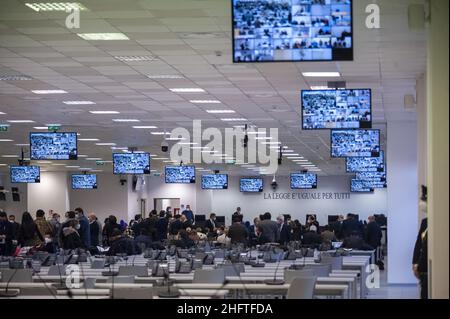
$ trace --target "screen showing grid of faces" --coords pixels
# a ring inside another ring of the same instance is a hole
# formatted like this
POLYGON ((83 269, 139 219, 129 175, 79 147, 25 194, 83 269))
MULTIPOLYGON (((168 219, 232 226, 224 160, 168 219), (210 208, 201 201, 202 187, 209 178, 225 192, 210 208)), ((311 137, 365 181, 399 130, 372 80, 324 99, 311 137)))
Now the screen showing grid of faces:
POLYGON ((370 185, 375 185, 372 187, 377 188, 383 188, 387 187, 387 183, 386 172, 358 172, 356 175, 356 179, 368 183, 370 183, 370 185))
POLYGON ((380 151, 380 155, 377 157, 352 157, 346 158, 346 168, 347 172, 382 172, 385 170, 384 159, 384 151, 380 151))
POLYGON ((233 62, 288 61, 353 61, 352 8, 352 1, 348 0, 233 0, 233 39, 234 47, 233 62))
POLYGON ((302 100, 302 128, 305 130, 323 129, 364 128, 372 128, 371 101, 371 89, 354 89, 352 90, 305 90, 301 92, 302 100))
POLYGON ((71 133, 44 132, 46 133, 30 133, 30 158, 33 160, 77 160, 77 133, 71 133))
POLYGON ((317 187, 317 176, 316 174, 304 173, 294 173, 290 175, 291 189, 316 189, 317 187))
POLYGON ((165 169, 165 183, 174 183, 185 184, 194 183, 196 182, 195 171, 195 167, 193 166, 166 166, 165 169))
POLYGON ((253 192, 251 193, 258 192, 262 192, 263 190, 263 179, 259 178, 241 178, 240 181, 240 191, 243 192, 253 192))
POLYGON ((374 179, 361 179, 355 178, 356 181, 361 182, 364 186, 366 188, 386 188, 387 186, 386 180, 382 181, 374 179))
POLYGON ((380 130, 331 130, 331 156, 336 158, 345 157, 378 157, 380 153, 380 130))
POLYGON ((150 174, 150 153, 114 153, 113 158, 114 174, 150 174))
POLYGON ((369 184, 364 181, 353 179, 351 181, 351 192, 360 193, 366 193, 373 192, 374 190, 369 184))
POLYGON ((11 166, 10 171, 11 183, 40 183, 40 170, 39 166, 11 166))
POLYGON ((202 181, 201 186, 202 184, 202 189, 227 189, 228 187, 228 175, 224 174, 210 174, 206 175, 202 175, 202 181))
POLYGON ((97 175, 95 174, 75 174, 71 176, 72 186, 73 189, 97 189, 97 175))

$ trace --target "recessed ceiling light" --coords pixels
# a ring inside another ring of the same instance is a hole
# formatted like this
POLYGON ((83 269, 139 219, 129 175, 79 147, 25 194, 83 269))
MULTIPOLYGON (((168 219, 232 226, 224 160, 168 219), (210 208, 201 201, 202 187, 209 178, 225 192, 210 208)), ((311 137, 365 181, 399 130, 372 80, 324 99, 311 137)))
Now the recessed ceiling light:
POLYGON ((311 86, 311 88, 310 86, 311 90, 325 90, 329 89, 328 86, 311 86))
POLYGON ((140 120, 136 119, 114 119, 111 121, 118 122, 140 122, 140 120))
POLYGON ((11 139, 0 139, 0 142, 13 142, 13 140, 11 139))
POLYGON ((36 123, 32 120, 7 120, 7 122, 12 123, 20 124, 21 123, 36 123))
POLYGON ((99 139, 95 138, 82 138, 78 139, 78 141, 99 141, 99 139))
POLYGON ((86 158, 86 160, 91 161, 100 161, 103 159, 101 158, 86 158))
POLYGON ((95 102, 91 101, 63 101, 64 104, 69 105, 91 105, 96 104, 95 102))
POLYGON ((42 164, 51 164, 52 162, 51 161, 47 161, 43 160, 44 161, 37 161, 37 163, 42 164))
POLYGON ((339 77, 341 76, 339 72, 304 72, 301 74, 305 77, 339 77))
POLYGON ((65 12, 73 10, 85 11, 88 10, 87 8, 80 3, 76 2, 56 2, 50 3, 51 2, 42 3, 44 2, 40 3, 25 3, 26 6, 38 12, 41 11, 63 11, 65 12))
POLYGON ((0 76, 0 81, 21 81, 32 80, 32 78, 28 76, 22 75, 2 75, 4 76, 0 76))
POLYGON ((151 132, 152 135, 171 135, 171 133, 169 132, 151 132))
POLYGON ((260 144, 267 145, 272 145, 281 144, 281 142, 263 142, 260 144))
POLYGON ((298 156, 289 156, 286 158, 290 159, 299 160, 304 160, 304 157, 298 156))
POLYGON ((166 140, 173 141, 179 141, 186 140, 186 138, 180 137, 167 137, 166 140))
POLYGON ((221 101, 217 100, 190 100, 189 102, 196 104, 221 104, 221 101))
POLYGON ((94 172, 99 173, 104 171, 102 170, 94 169, 96 170, 93 169, 91 170, 90 171, 90 172, 94 172))
POLYGON ((84 158, 88 157, 88 155, 80 154, 76 156, 80 157, 78 158, 84 158))
POLYGON ((101 146, 114 146, 117 144, 115 143, 96 143, 96 145, 101 146))
POLYGON ((181 75, 148 75, 147 77, 151 79, 180 79, 185 78, 181 75))
POLYGON ((254 138, 256 139, 254 140, 270 140, 274 139, 271 137, 263 136, 259 136, 254 138))
POLYGON ((206 110, 207 113, 214 114, 226 114, 237 113, 233 110, 206 110))
POLYGON ((215 150, 202 150, 201 153, 214 153, 212 154, 217 153, 219 152, 215 150))
POLYGON ((60 163, 53 163, 50 165, 57 166, 66 166, 66 164, 60 163))
POLYGON ((201 93, 206 91, 200 88, 171 88, 169 90, 175 93, 201 93))
POLYGON ((29 146, 29 144, 25 143, 21 143, 23 144, 15 144, 15 146, 29 146))
POLYGON ((49 128, 46 126, 40 126, 38 127, 33 127, 33 129, 40 130, 46 130, 49 128))
POLYGON ((243 118, 222 118, 221 120, 226 122, 241 121, 247 121, 247 119, 243 118))
POLYGON ((84 167, 85 168, 80 167, 77 169, 81 170, 85 170, 88 171, 92 170, 92 168, 84 167))
POLYGON ((121 33, 78 33, 77 35, 85 40, 129 40, 129 39, 125 34, 121 33))
POLYGON ((138 129, 155 129, 158 127, 154 126, 132 126, 133 128, 138 129))
POLYGON ((68 93, 67 91, 63 90, 32 90, 31 92, 35 93, 36 94, 64 94, 68 93))
POLYGON ((196 150, 194 149, 199 149, 203 150, 204 149, 208 149, 208 147, 204 146, 192 146, 191 149, 196 150))
POLYGON ((73 165, 70 165, 66 166, 66 168, 79 168, 80 166, 73 165))
POLYGON ((199 143, 191 142, 180 142, 176 144, 180 145, 196 145, 199 143))
POLYGON ((125 62, 132 62, 149 61, 157 61, 160 59, 154 56, 146 55, 144 56, 114 56, 114 58, 120 61, 125 62))
POLYGON ((2 155, 3 158, 16 158, 20 156, 16 155, 10 155, 6 154, 8 155, 2 155))
POLYGON ((89 113, 94 114, 120 114, 120 112, 116 111, 89 111, 89 113))
POLYGON ((113 150, 128 150, 128 147, 118 147, 114 146, 110 148, 113 150))
POLYGON ((155 157, 152 159, 159 160, 167 160, 170 158, 162 157, 155 157))
POLYGON ((0 111, 0 115, 5 115, 7 113, 1 112, 0 111))
POLYGON ((0 163, 0 166, 7 166, 9 164, 6 164, 0 163))

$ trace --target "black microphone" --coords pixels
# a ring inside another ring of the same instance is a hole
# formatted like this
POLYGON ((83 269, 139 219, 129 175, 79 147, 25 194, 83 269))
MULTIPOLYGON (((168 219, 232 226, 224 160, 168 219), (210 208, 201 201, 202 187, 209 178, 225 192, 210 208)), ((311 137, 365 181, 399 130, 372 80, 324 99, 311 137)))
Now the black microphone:
POLYGON ((16 268, 9 279, 5 288, 5 291, 0 291, 0 297, 6 298, 13 297, 17 297, 19 294, 19 290, 17 290, 9 291, 9 286, 12 280, 15 276, 19 268, 16 268))
POLYGON ((161 289, 158 293, 158 297, 163 298, 177 298, 181 296, 180 292, 178 288, 171 288, 170 277, 170 270, 169 259, 167 262, 167 270, 164 270, 163 274, 164 280, 167 284, 167 290, 163 289, 161 289))
POLYGON ((265 284, 270 285, 282 285, 286 282, 282 279, 276 279, 276 277, 279 266, 280 265, 283 253, 280 253, 278 256, 278 261, 277 266, 275 270, 273 279, 269 279, 264 281, 265 284))
POLYGON ((60 278, 60 283, 58 284, 53 284, 52 286, 57 290, 64 290, 68 289, 66 285, 64 283, 61 272, 61 268, 62 266, 64 270, 64 268, 65 250, 62 248, 61 247, 60 254, 57 254, 56 261, 56 265, 58 269, 58 273, 60 278), (62 265, 59 264, 58 259, 58 255, 61 256, 61 252, 62 252, 62 258, 63 260, 62 265))

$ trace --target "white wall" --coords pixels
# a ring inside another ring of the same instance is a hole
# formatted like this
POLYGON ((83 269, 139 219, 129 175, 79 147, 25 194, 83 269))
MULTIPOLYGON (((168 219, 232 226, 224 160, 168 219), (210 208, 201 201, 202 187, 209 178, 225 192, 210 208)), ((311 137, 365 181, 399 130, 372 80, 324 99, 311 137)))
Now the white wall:
POLYGON ((225 215, 227 223, 231 222, 231 215, 235 210, 237 206, 241 207, 245 220, 253 221, 253 218, 267 211, 271 212, 273 218, 279 214, 290 214, 293 219, 299 219, 301 223, 305 222, 306 214, 311 213, 316 214, 320 225, 327 224, 327 215, 333 215, 351 213, 355 213, 360 215, 360 219, 365 219, 370 215, 383 213, 387 215, 386 200, 386 189, 378 189, 372 194, 358 194, 354 193, 348 194, 350 191, 350 184, 351 174, 346 176, 318 177, 318 188, 315 190, 290 190, 290 184, 289 177, 277 177, 278 188, 275 193, 302 194, 309 193, 320 194, 321 199, 298 199, 298 195, 293 199, 267 199, 273 192, 271 186, 272 178, 266 178, 264 182, 264 193, 251 194, 247 193, 241 193, 239 190, 239 177, 230 177, 228 190, 212 192, 212 211, 219 215, 225 215), (348 199, 334 199, 334 193, 347 193, 348 199), (323 193, 332 193, 332 199, 323 199, 323 193))
POLYGON ((6 174, 0 174, 0 186, 3 186, 7 192, 6 195, 6 201, 0 201, 0 208, 9 214, 12 214, 16 216, 16 220, 19 221, 21 220, 22 213, 27 210, 27 185, 19 183, 13 184, 10 183, 10 178, 9 174, 5 173, 6 174), (12 200, 11 187, 16 187, 19 189, 20 199, 19 203, 12 200))
POLYGON ((151 177, 147 176, 138 178, 136 187, 137 188, 133 189, 132 176, 129 176, 128 179, 128 221, 135 218, 133 217, 137 214, 140 214, 141 210, 141 199, 145 199, 147 203, 146 204, 145 213, 146 218, 148 216, 148 212, 153 208, 153 199, 149 203, 148 196, 148 190, 147 188, 148 182, 151 177))
POLYGON ((69 197, 67 185, 67 174, 64 172, 41 172, 41 176, 40 183, 35 183, 28 184, 27 203, 28 211, 34 216, 37 209, 43 209, 46 213, 51 209, 63 215, 69 208, 69 197))
POLYGON ((388 227, 388 282, 401 284, 417 282, 411 270, 412 264, 412 257, 414 245, 417 236, 418 226, 418 197, 417 150, 417 124, 414 122, 388 122, 387 135, 387 174, 389 191, 387 197, 387 202, 389 214, 388 227))
POLYGON ((196 193, 196 184, 165 184, 163 176, 152 176, 147 179, 147 187, 148 191, 147 195, 148 201, 148 210, 153 209, 153 198, 180 198, 180 203, 185 205, 190 204, 192 209, 195 213, 197 212, 196 193))
POLYGON ((99 173, 97 176, 98 189, 94 190, 72 190, 70 183, 70 174, 68 175, 66 186, 69 190, 70 204, 70 208, 73 209, 77 207, 82 207, 85 213, 94 212, 100 221, 103 223, 104 219, 110 215, 115 215, 120 222, 120 219, 128 220, 127 197, 127 183, 123 187, 120 183, 120 178, 119 176, 107 173, 99 173))

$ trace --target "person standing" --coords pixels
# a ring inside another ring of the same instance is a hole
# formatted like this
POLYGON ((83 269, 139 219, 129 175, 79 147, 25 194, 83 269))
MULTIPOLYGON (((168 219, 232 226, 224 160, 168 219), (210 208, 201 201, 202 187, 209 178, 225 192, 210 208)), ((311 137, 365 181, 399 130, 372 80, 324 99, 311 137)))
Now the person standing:
POLYGON ((99 246, 101 241, 99 239, 99 233, 101 233, 100 229, 101 229, 98 223, 96 215, 94 213, 90 213, 88 217, 89 223, 90 241, 90 245, 94 247, 99 246))
POLYGON ((9 217, 9 222, 11 223, 12 231, 12 239, 13 241, 18 239, 18 235, 20 227, 20 223, 16 222, 15 217, 15 215, 10 214, 9 217))
POLYGON ((186 216, 187 220, 192 224, 194 223, 194 214, 191 209, 190 205, 188 205, 190 204, 186 205, 186 208, 183 212, 182 210, 182 215, 186 216))
POLYGON ((89 220, 84 216, 84 212, 82 208, 79 207, 74 210, 76 214, 76 218, 78 219, 80 226, 79 232, 81 240, 82 241, 85 248, 88 249, 90 246, 90 240, 89 220))
POLYGON ((51 223, 45 219, 45 214, 44 210, 40 209, 39 208, 36 212, 36 218, 35 222, 39 230, 39 231, 44 238, 52 238, 54 235, 53 227, 51 223))
POLYGON ((0 256, 10 256, 12 253, 12 248, 13 232, 12 225, 8 220, 7 214, 4 211, 0 212, 0 256))
POLYGON ((279 215, 277 218, 277 222, 279 230, 279 242, 281 245, 285 245, 290 242, 291 238, 291 230, 290 226, 286 223, 284 219, 284 215, 279 215))
POLYGON ((44 238, 41 234, 37 226, 29 212, 24 212, 22 216, 22 221, 21 226, 19 232, 18 242, 22 247, 31 246, 39 246, 44 242, 44 238))
MULTIPOLYGON (((420 282, 421 292, 421 299, 428 299, 428 254, 427 249, 428 245, 427 240, 427 216, 422 221, 416 241, 414 248, 412 264, 413 273, 420 282)), ((419 209, 422 213, 427 214, 427 187, 422 185, 422 195, 419 204, 419 209)))

